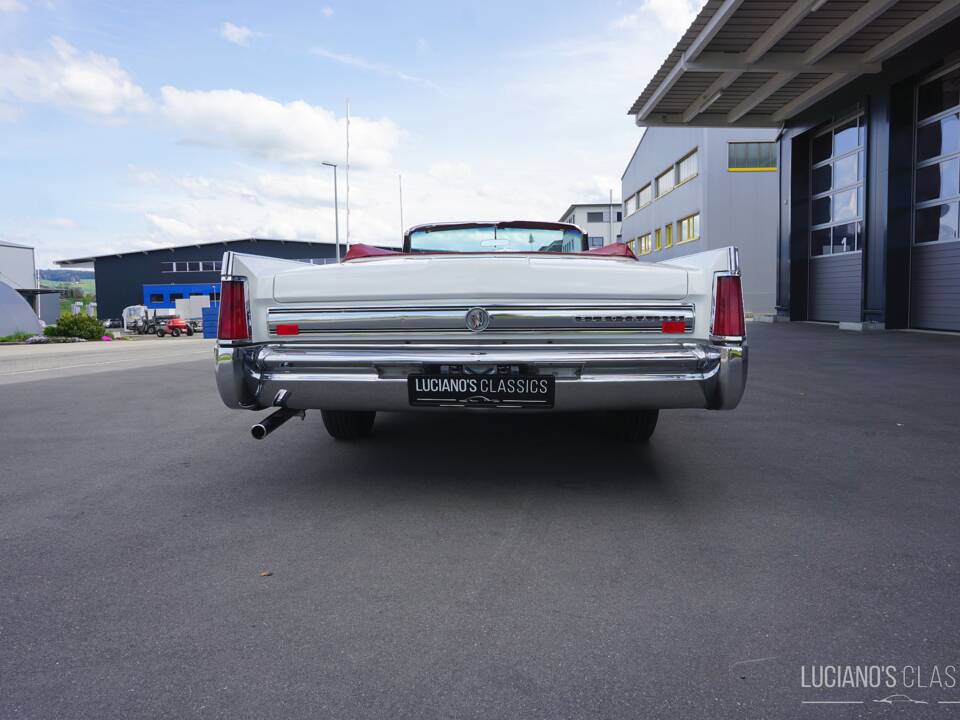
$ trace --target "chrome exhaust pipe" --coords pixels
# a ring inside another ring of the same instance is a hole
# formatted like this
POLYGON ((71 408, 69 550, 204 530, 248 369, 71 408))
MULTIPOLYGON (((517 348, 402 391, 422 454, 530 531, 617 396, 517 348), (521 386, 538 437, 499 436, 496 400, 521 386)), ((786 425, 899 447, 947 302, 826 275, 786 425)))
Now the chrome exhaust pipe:
POLYGON ((282 407, 251 427, 251 433, 254 438, 260 440, 264 438, 289 420, 295 417, 305 418, 305 410, 298 410, 282 407))

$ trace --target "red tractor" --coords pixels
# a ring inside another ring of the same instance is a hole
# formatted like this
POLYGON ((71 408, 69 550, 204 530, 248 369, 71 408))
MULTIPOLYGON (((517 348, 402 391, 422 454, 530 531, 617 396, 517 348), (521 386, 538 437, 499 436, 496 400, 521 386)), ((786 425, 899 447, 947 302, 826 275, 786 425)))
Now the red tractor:
POLYGON ((158 326, 156 333, 158 337, 163 337, 168 333, 173 337, 179 337, 182 333, 191 336, 194 334, 194 328, 182 318, 178 317, 171 317, 162 325, 158 326))

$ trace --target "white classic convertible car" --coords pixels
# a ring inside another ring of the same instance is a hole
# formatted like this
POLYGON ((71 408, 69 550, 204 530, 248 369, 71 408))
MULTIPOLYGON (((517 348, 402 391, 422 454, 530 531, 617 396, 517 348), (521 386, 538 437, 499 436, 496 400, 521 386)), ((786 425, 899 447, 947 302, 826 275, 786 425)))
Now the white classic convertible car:
POLYGON ((224 255, 215 381, 227 407, 275 411, 252 427, 253 437, 262 438, 291 418, 319 408, 327 431, 337 439, 352 440, 371 434, 377 411, 603 412, 612 432, 626 439, 647 440, 654 432, 660 408, 734 409, 743 394, 747 373, 747 352, 737 249, 728 247, 655 263, 639 260, 621 243, 587 252, 587 238, 579 228, 563 223, 513 221, 429 224, 407 231, 402 252, 354 244, 341 264, 320 265, 228 252, 224 255))

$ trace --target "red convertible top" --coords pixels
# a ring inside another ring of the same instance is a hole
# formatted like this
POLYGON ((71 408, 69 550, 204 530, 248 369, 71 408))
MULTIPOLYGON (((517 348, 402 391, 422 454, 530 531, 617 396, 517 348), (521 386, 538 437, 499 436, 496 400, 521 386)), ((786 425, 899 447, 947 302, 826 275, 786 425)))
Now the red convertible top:
MULTIPOLYGON (((386 249, 366 244, 359 243, 351 245, 343 260, 348 261, 363 258, 382 256, 404 255, 405 253, 399 250, 386 249)), ((536 253, 544 255, 574 255, 583 256, 587 255, 610 256, 636 258, 633 252, 626 244, 618 242, 580 253, 536 253)), ((416 253, 420 254, 433 254, 456 255, 461 253, 447 253, 437 252, 435 253, 416 253)), ((501 252, 489 254, 528 254, 526 253, 505 253, 501 252)))

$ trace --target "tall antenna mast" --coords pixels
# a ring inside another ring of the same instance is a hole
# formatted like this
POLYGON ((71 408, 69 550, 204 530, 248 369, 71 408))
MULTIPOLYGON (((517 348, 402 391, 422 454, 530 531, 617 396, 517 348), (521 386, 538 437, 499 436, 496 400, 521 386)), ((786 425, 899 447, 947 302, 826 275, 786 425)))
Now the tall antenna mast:
POLYGON ((400 208, 400 231, 401 241, 403 240, 404 234, 403 207, 402 179, 402 173, 398 173, 399 194, 400 208))
POLYGON ((347 97, 346 102, 346 174, 345 180, 346 184, 346 221, 345 225, 346 229, 346 247, 348 251, 350 247, 350 145, 350 101, 347 97))

